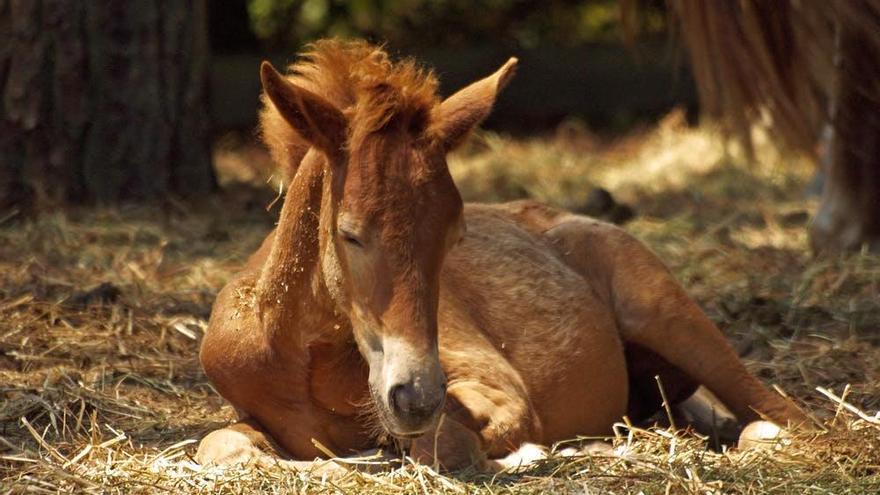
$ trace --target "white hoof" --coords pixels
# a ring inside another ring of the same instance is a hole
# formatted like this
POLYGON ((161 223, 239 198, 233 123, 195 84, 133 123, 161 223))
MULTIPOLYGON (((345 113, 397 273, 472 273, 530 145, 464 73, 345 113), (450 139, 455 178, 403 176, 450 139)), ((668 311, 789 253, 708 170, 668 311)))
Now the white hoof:
POLYGON ((773 449, 783 445, 788 436, 787 432, 777 425, 771 422, 765 421, 753 421, 746 426, 741 433, 738 442, 738 448, 741 450, 751 450, 749 449, 764 450, 773 449))
POLYGON ((563 457, 588 456, 611 456, 615 455, 614 449, 612 445, 606 442, 600 441, 590 441, 578 447, 567 447, 556 452, 556 455, 563 457))
POLYGON ((591 441, 581 447, 580 451, 584 455, 611 456, 616 455, 615 449, 610 443, 602 441, 591 441))
POLYGON ((574 447, 567 447, 555 452, 560 457, 573 457, 581 455, 580 450, 574 447))
POLYGON ((195 455, 195 461, 202 465, 224 465, 249 464, 259 461, 264 454, 258 449, 246 435, 240 432, 228 429, 221 429, 212 432, 202 439, 195 455))
POLYGON ((538 445, 530 443, 524 443, 519 449, 503 458, 496 461, 503 469, 515 469, 528 466, 536 462, 547 458, 547 450, 538 445))

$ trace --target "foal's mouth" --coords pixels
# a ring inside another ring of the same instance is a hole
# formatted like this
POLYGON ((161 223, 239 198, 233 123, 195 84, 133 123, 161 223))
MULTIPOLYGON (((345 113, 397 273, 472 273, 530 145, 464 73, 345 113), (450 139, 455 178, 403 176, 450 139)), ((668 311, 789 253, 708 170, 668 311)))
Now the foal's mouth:
POLYGON ((375 395, 371 389, 372 414, 377 424, 381 429, 383 433, 399 440, 413 440, 429 432, 435 425, 437 421, 436 415, 421 428, 403 431, 400 430, 400 420, 393 415, 387 405, 375 395))

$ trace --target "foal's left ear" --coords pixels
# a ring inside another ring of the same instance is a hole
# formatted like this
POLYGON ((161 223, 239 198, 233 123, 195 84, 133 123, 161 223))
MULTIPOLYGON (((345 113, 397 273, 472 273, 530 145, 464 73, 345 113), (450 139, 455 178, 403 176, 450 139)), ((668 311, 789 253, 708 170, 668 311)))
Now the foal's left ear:
POLYGON ((261 82, 266 95, 280 114, 300 136, 316 148, 328 154, 336 153, 345 143, 347 122, 341 111, 322 97, 293 83, 276 71, 270 63, 264 61, 261 65, 261 82))
POLYGON ((503 89, 515 73, 518 59, 513 56, 495 73, 460 90, 442 102, 436 110, 433 119, 432 130, 436 134, 447 150, 451 150, 463 142, 468 133, 489 115, 498 93, 503 89))

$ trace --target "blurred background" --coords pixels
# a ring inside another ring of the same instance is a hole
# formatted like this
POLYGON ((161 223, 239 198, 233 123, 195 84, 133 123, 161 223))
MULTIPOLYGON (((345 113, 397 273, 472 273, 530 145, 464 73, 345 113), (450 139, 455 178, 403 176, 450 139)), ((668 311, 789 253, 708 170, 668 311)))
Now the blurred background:
POLYGON ((254 143, 258 105, 260 60, 268 59, 282 67, 291 62, 309 41, 325 37, 358 37, 382 44, 394 57, 414 57, 436 71, 445 95, 490 72, 512 55, 521 59, 518 74, 484 127, 514 135, 541 135, 563 127, 608 136, 619 135, 659 118, 679 106, 691 121, 697 113, 696 90, 670 30, 665 2, 658 0, 638 1, 639 11, 628 14, 616 0, 435 0, 186 0, 59 2, 55 1, 0 2, 0 77, 4 117, 0 123, 0 210, 27 212, 70 203, 109 204, 125 201, 197 196, 216 189, 218 161, 211 152, 254 143))
POLYGON ((211 109, 217 129, 254 127, 255 95, 260 89, 254 68, 265 57, 280 65, 291 62, 306 42, 323 37, 357 37, 384 44, 397 57, 412 56, 436 70, 445 95, 492 70, 512 55, 521 58, 515 83, 506 91, 485 127, 523 133, 545 132, 572 117, 601 132, 618 133, 661 116, 678 104, 695 111, 697 93, 681 56, 670 37, 665 1, 646 2, 635 26, 642 35, 636 43, 626 45, 620 7, 616 0, 526 0, 355 0, 239 0, 209 2, 209 30, 214 57, 211 72, 211 109))
MULTIPOLYGON (((725 153, 754 163, 761 138, 792 163, 806 159, 820 172, 808 190, 822 196, 810 233, 813 249, 850 250, 880 243, 880 86, 873 82, 880 74, 880 0, 821 3, 748 1, 715 3, 690 0, 167 0, 121 1, 7 0, 0 2, 0 102, 0 219, 75 204, 111 204, 201 197, 227 182, 269 180, 273 169, 254 138, 259 94, 258 66, 264 58, 284 67, 312 40, 327 37, 357 37, 381 44, 395 57, 413 57, 436 70, 444 96, 489 72, 510 56, 520 57, 520 69, 483 128, 510 137, 562 136, 597 149, 644 131, 669 116, 676 125, 691 126, 701 114, 706 125, 715 125, 725 153)), ((508 177, 484 178, 498 194, 466 196, 470 199, 507 199, 530 196, 589 213, 587 186, 572 189, 575 199, 536 193, 528 183, 499 187, 508 177)), ((580 183, 589 173, 580 163, 580 183)), ((559 165, 545 161, 548 172, 559 165)))

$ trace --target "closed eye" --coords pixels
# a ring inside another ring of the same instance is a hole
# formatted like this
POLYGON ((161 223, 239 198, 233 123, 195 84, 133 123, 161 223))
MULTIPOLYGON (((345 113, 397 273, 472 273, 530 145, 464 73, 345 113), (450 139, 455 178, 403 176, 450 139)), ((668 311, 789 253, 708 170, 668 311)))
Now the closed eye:
POLYGON ((339 233, 340 236, 345 243, 351 246, 359 248, 363 248, 364 246, 361 240, 356 236, 352 233, 344 230, 340 230, 339 233))

